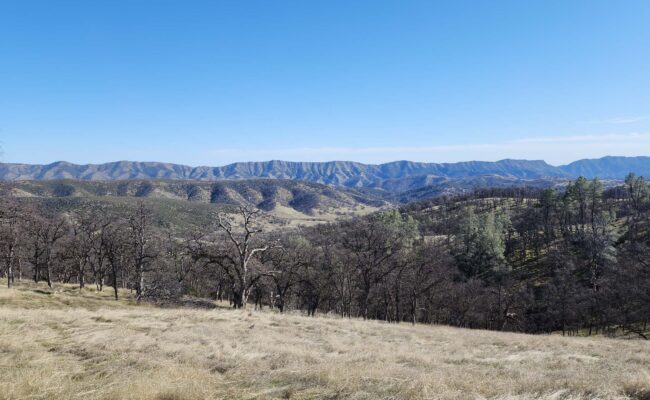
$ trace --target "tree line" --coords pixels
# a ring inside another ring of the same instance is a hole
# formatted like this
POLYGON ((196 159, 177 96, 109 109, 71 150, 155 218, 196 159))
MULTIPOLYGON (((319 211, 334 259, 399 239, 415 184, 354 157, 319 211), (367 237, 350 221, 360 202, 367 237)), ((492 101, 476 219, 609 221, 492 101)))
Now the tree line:
POLYGON ((144 203, 129 212, 115 213, 90 205, 66 212, 49 212, 19 199, 3 196, 0 211, 0 248, 3 274, 9 287, 18 279, 30 279, 50 285, 61 282, 95 286, 98 291, 111 287, 117 300, 120 288, 133 290, 138 301, 174 300, 186 295, 229 301, 234 308, 269 307, 279 311, 300 310, 310 315, 326 313, 396 322, 447 324, 462 327, 541 333, 559 331, 568 334, 621 332, 646 337, 646 323, 650 314, 650 196, 645 178, 630 174, 621 186, 605 190, 601 181, 580 178, 561 189, 485 189, 460 197, 444 197, 362 217, 305 228, 265 230, 259 210, 243 207, 235 214, 216 214, 206 227, 183 235, 157 221, 144 203))

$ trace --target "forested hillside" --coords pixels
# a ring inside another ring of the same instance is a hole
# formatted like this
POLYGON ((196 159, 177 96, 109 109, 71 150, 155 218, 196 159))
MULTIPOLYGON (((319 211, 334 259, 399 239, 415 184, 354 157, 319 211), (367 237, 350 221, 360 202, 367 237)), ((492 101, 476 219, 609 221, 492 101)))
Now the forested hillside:
POLYGON ((192 231, 210 223, 211 213, 236 211, 238 207, 258 208, 264 211, 263 220, 267 227, 278 228, 288 225, 307 225, 367 214, 390 205, 380 194, 373 191, 331 187, 309 182, 282 180, 257 179, 252 180, 209 182, 161 180, 91 181, 77 181, 73 180, 0 182, 0 192, 13 197, 21 203, 52 212, 69 212, 82 208, 88 208, 110 214, 129 214, 143 201, 152 213, 154 225, 164 226, 173 231, 192 231))
POLYGON ((189 230, 177 231, 155 222, 147 202, 119 212, 93 207, 59 210, 43 208, 6 195, 2 200, 1 246, 4 276, 10 286, 17 279, 45 280, 50 286, 62 282, 96 286, 98 290, 121 287, 134 289, 139 301, 173 301, 186 293, 229 301, 233 307, 267 306, 281 310, 304 310, 307 314, 333 313, 348 317, 443 324, 464 327, 527 332, 601 333, 647 337, 646 323, 650 314, 650 270, 646 262, 650 255, 650 195, 644 178, 629 174, 624 185, 605 190, 600 180, 580 178, 570 183, 565 190, 511 188, 476 191, 470 195, 439 198, 357 218, 306 227, 271 230, 260 222, 267 212, 238 204, 228 213, 207 211, 204 224, 189 230))

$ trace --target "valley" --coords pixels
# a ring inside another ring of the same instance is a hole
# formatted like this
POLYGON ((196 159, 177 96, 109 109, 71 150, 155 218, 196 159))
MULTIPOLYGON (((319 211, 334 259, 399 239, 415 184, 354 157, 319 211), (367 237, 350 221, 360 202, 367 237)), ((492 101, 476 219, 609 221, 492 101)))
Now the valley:
POLYGON ((0 182, 0 191, 25 203, 56 211, 71 211, 86 207, 104 209, 108 212, 126 213, 142 202, 152 209, 158 222, 182 231, 200 228, 209 223, 217 212, 235 212, 239 206, 257 208, 265 212, 263 218, 266 227, 272 228, 306 226, 364 215, 394 206, 382 193, 343 188, 331 187, 316 183, 284 180, 258 179, 252 180, 211 182, 193 181, 140 180, 118 181, 77 181, 73 180, 0 182))

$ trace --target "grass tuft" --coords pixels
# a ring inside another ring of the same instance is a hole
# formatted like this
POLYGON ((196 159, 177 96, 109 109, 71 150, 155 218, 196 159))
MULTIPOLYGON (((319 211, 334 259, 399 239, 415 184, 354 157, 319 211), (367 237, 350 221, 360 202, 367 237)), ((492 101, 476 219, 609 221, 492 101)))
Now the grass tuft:
POLYGON ((623 393, 627 396, 632 400, 650 400, 650 377, 646 381, 638 381, 631 383, 626 384, 623 389, 623 393))

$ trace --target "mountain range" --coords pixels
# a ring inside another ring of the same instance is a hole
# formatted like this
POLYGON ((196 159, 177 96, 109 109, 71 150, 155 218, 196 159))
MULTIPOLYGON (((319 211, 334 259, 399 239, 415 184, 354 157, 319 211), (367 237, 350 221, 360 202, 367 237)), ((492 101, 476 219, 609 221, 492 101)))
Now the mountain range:
POLYGON ((343 187, 378 189, 394 193, 400 193, 428 187, 451 186, 457 183, 470 187, 487 183, 498 186, 523 184, 536 182, 535 186, 579 177, 621 180, 630 172, 650 177, 650 157, 620 157, 608 156, 597 159, 584 159, 560 166, 553 166, 541 160, 521 160, 507 159, 494 162, 473 161, 452 163, 430 163, 399 161, 382 164, 368 164, 346 161, 318 162, 291 162, 287 161, 241 162, 219 167, 193 167, 169 163, 120 161, 111 163, 78 165, 62 161, 44 165, 0 163, 0 181, 53 180, 112 181, 121 180, 162 180, 213 181, 255 179, 260 178, 298 180, 343 187))

